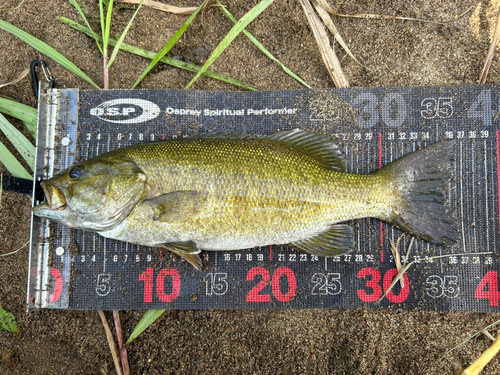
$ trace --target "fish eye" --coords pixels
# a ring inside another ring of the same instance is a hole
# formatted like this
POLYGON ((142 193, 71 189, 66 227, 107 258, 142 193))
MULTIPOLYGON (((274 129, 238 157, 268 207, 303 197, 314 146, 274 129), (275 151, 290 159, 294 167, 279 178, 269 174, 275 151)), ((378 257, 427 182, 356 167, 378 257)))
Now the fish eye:
POLYGON ((71 179, 77 179, 83 177, 84 173, 83 170, 78 167, 74 167, 70 169, 68 174, 71 179))

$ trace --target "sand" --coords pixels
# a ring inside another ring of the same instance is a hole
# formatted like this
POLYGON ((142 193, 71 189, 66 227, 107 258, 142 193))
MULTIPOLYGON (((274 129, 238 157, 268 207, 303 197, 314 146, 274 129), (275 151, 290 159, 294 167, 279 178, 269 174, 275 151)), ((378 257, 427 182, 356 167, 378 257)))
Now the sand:
MULTIPOLYGON (((131 374, 218 374, 223 373, 242 374, 452 374, 453 355, 440 360, 441 355, 483 326, 500 319, 500 314, 365 310, 309 310, 208 311, 168 311, 147 331, 128 347, 131 374)), ((370 13, 450 21, 471 7, 470 12, 454 22, 441 24, 394 20, 371 20, 351 18, 333 18, 354 55, 364 64, 363 68, 334 45, 350 84, 357 87, 476 84, 494 30, 497 1, 431 0, 329 1, 335 10, 343 14, 370 13)), ((97 312, 44 310, 27 314, 25 305, 28 259, 28 250, 25 246, 17 254, 0 258, 0 305, 15 316, 20 328, 19 338, 6 331, 0 332, 0 374, 82 374, 115 373, 111 354, 97 312)), ((247 29, 278 58, 315 88, 333 87, 299 2, 292 0, 277 0, 247 29)), ((18 10, 0 10, 0 17, 50 44, 74 62, 102 86, 102 60, 93 40, 61 23, 57 18, 62 16, 81 21, 75 9, 65 0, 40 1, 26 0, 18 10)), ((300 89, 301 85, 265 56, 243 36, 239 36, 211 68, 217 72, 267 90, 300 89)), ((91 86, 10 34, 0 30, 0 84, 13 80, 36 58, 46 58, 59 85, 89 90, 91 86)), ((212 2, 191 26, 170 55, 193 61, 202 59, 206 51, 212 51, 233 25, 212 2)), ((23 246, 29 240, 30 198, 11 192, 3 192, 0 210, 0 253, 7 253, 23 246)), ((127 37, 128 43, 154 51, 159 50, 183 23, 187 16, 174 15, 143 7, 127 37)), ((148 64, 149 60, 121 52, 110 72, 110 88, 129 88, 148 64)), ((182 89, 194 75, 174 68, 162 67, 154 70, 142 83, 140 88, 182 89)), ((454 352, 457 360, 465 367, 490 345, 487 337, 481 336, 454 352)), ((0 93, 30 106, 36 106, 29 79, 25 78, 18 84, 0 89, 0 93)), ((192 88, 203 90, 237 90, 234 86, 201 77, 192 88)), ((143 311, 121 312, 124 333, 127 338, 142 315, 143 311)), ((95 30, 100 26, 97 1, 81 0, 82 6, 95 30)), ((256 2, 239 0, 224 3, 236 18, 243 16, 256 2)), ((114 13, 112 33, 121 32, 133 11, 122 8, 114 13)), ((487 82, 499 80, 499 59, 495 56, 487 82)), ((500 360, 498 356, 485 369, 484 374, 500 374, 500 360)), ((169 0, 171 5, 196 6, 199 2, 169 0)), ((0 7, 15 6, 20 0, 3 0, 0 7)), ((21 129, 23 124, 13 121, 21 129)))

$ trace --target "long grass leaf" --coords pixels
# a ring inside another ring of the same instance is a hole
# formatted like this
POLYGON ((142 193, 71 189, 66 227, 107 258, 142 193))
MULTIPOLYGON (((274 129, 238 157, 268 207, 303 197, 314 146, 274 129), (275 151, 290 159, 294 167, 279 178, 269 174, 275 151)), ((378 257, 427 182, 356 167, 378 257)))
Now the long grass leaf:
MULTIPOLYGON (((99 0, 100 19, 101 27, 101 38, 104 36, 105 32, 105 22, 104 9, 104 5, 103 0, 99 0)), ((104 56, 104 51, 103 54, 104 56)), ((104 49, 104 46, 103 47, 104 49)))
POLYGON ((0 161, 6 168, 14 177, 23 178, 32 180, 33 179, 32 175, 28 172, 26 170, 20 163, 5 146, 4 144, 0 142, 0 161))
POLYGON ((50 46, 44 42, 34 37, 26 32, 7 22, 0 19, 0 28, 10 33, 19 38, 43 54, 47 56, 66 68, 78 76, 85 80, 91 84, 96 88, 99 88, 90 78, 73 63, 60 53, 50 46))
POLYGON ((37 115, 37 111, 36 109, 7 98, 0 96, 0 112, 23 121, 27 127, 28 131, 32 134, 34 138, 36 137, 37 115))
MULTIPOLYGON (((254 36, 245 29, 242 32, 269 58, 278 64, 284 71, 303 85, 311 90, 312 87, 306 82, 299 77, 283 64, 268 51, 254 36)), ((237 23, 237 20, 218 0, 216 0, 218 5, 225 15, 235 23, 237 23)))
POLYGON ((207 0, 204 1, 198 8, 186 21, 179 29, 170 39, 167 43, 157 54, 152 61, 134 84, 132 87, 132 89, 136 87, 149 72, 160 60, 163 57, 168 53, 185 31, 199 12, 206 4, 207 0))
POLYGON ((108 8, 106 13, 105 30, 103 36, 103 48, 105 52, 105 56, 107 57, 107 50, 109 39, 110 34, 111 20, 113 8, 113 0, 110 0, 108 4, 108 8))
MULTIPOLYGON (((12 11, 19 9, 22 6, 25 1, 26 0, 22 0, 18 5, 13 8, 7 9, 5 10, 12 11)), ((0 6, 0 10, 1 8, 3 11, 3 6, 0 6)))
POLYGON ((22 122, 23 124, 35 140, 36 138, 36 125, 34 126, 33 127, 30 123, 23 121, 22 122))
POLYGON ((125 37, 137 14, 142 5, 143 1, 144 0, 142 0, 123 32, 117 42, 114 48, 111 56, 107 65, 108 69, 112 64, 117 55, 117 54, 120 49, 121 44, 122 44, 125 37))
POLYGON ((35 146, 17 129, 0 113, 0 129, 5 135, 20 154, 32 169, 34 168, 35 156, 35 146))
POLYGON ((146 329, 157 319, 162 315, 165 310, 158 310, 154 309, 152 310, 148 310, 141 319, 126 342, 125 345, 129 344, 131 342, 136 338, 146 329))
POLYGON ((259 3, 247 13, 238 21, 224 38, 219 44, 198 73, 195 76, 188 84, 185 88, 186 89, 190 88, 194 83, 203 73, 222 53, 236 37, 239 33, 243 30, 271 4, 272 4, 274 0, 263 0, 259 3))
MULTIPOLYGON (((260 90, 259 88, 245 84, 245 83, 229 78, 215 72, 208 70, 206 70, 203 74, 208 77, 228 83, 244 89, 255 91, 260 90)), ((201 68, 195 65, 165 56, 158 61, 178 68, 197 73, 201 68)), ((147 58, 152 59, 156 56, 156 53, 151 51, 145 50, 122 42, 121 50, 147 58)), ((77 23, 64 17, 60 17, 61 21, 82 32, 90 36, 92 36, 89 29, 84 26, 77 23)), ((110 45, 115 45, 116 40, 110 38, 110 45)))
POLYGON ((94 38, 99 49, 102 55, 104 53, 98 39, 97 35, 92 29, 87 19, 85 14, 77 0, 69 0, 70 4, 77 10, 89 29, 91 30, 94 38))

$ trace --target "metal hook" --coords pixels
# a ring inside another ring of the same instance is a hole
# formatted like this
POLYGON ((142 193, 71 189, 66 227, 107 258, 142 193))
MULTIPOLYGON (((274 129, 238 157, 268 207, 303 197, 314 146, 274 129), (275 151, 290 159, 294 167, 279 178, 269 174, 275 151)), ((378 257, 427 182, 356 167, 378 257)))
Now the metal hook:
POLYGON ((55 80, 52 76, 47 64, 45 61, 36 59, 31 62, 30 69, 31 74, 33 91, 35 96, 38 101, 39 89, 39 82, 38 75, 36 71, 37 66, 41 67, 46 80, 49 84, 49 88, 53 88, 55 84, 55 80))

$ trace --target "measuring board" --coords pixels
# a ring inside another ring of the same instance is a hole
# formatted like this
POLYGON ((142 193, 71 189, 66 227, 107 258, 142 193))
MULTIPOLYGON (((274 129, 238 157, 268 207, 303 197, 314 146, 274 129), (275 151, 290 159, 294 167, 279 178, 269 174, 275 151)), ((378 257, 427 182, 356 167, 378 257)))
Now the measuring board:
POLYGON ((36 180, 45 179, 77 162, 126 145, 211 133, 244 133, 262 135, 295 128, 301 128, 337 137, 344 150, 349 172, 370 173, 424 146, 447 139, 456 139, 456 166, 447 197, 459 223, 460 239, 453 247, 440 247, 415 239, 408 258, 414 264, 406 271, 404 288, 399 283, 378 303, 397 273, 389 242, 400 238, 399 249, 404 264, 411 237, 377 219, 354 220, 355 250, 350 254, 328 258, 315 256, 277 245, 237 251, 201 253, 204 271, 198 272, 187 262, 165 250, 143 247, 104 238, 91 232, 72 230, 57 223, 33 217, 28 294, 28 308, 97 309, 227 309, 270 308, 397 308, 450 311, 500 312, 499 265, 500 152, 499 137, 500 87, 481 85, 408 88, 332 89, 299 91, 253 92, 210 92, 171 90, 129 90, 91 91, 44 89, 40 96, 36 173, 36 180))

